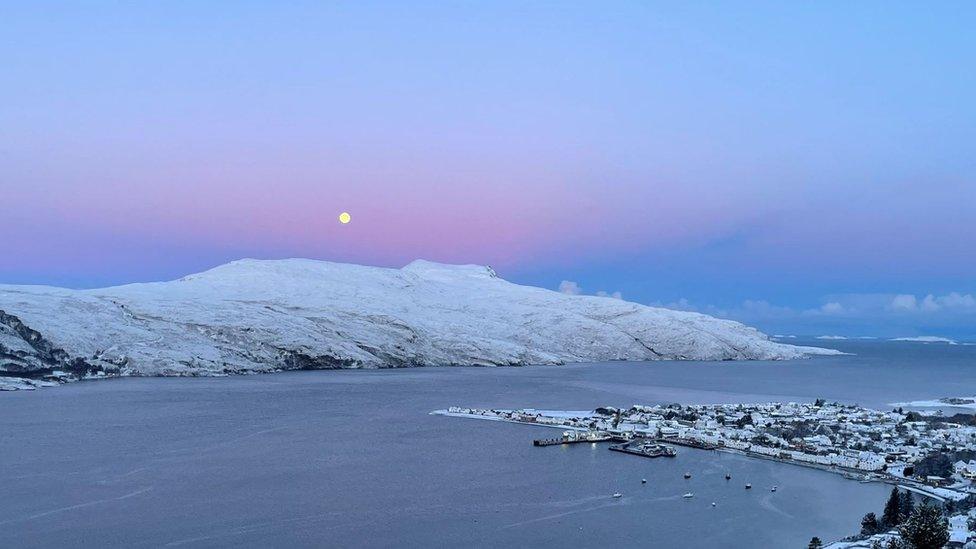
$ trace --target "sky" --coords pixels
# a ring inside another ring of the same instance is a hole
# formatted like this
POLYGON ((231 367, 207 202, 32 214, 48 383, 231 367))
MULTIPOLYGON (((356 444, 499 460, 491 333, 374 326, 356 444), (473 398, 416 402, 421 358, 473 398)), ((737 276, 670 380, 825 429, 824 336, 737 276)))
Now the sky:
POLYGON ((239 258, 305 257, 394 267, 419 257, 440 262, 488 264, 514 282, 718 314, 776 333, 976 337, 976 33, 970 32, 976 5, 970 2, 240 2, 194 3, 0 2, 0 282, 86 287, 175 278, 239 258), (349 225, 336 222, 342 210, 353 216, 349 225))

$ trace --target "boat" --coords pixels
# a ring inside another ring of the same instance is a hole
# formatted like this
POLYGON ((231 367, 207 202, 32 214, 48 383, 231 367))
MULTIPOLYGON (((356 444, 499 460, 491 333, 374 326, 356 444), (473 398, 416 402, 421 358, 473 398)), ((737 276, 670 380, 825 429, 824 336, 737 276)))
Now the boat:
POLYGON ((776 492, 777 490, 777 486, 773 486, 771 489, 771 492, 776 492))
POLYGON ((689 492, 690 493, 686 493, 681 497, 686 498, 693 498, 694 496, 694 494, 689 492))
POLYGON ((684 475, 685 480, 686 479, 690 479, 692 476, 690 472, 686 472, 684 475))
POLYGON ((647 483, 647 479, 646 478, 642 478, 641 481, 642 484, 646 484, 647 483))
POLYGON ((745 485, 745 489, 751 489, 752 487, 752 485, 748 483, 745 485))
POLYGON ((715 507, 716 505, 715 501, 714 503, 713 501, 711 504, 712 507, 715 507))
POLYGON ((611 497, 616 498, 621 498, 622 496, 622 494, 618 492, 611 495, 613 496, 611 497))
POLYGON ((732 477, 730 473, 728 473, 725 475, 725 479, 727 480, 731 480, 732 477))

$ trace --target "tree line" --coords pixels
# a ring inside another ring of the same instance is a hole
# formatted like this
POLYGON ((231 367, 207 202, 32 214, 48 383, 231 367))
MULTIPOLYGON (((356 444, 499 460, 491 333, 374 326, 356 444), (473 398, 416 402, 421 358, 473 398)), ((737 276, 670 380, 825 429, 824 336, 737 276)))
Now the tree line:
MULTIPOLYGON (((945 506, 936 505, 924 501, 920 504, 916 504, 912 492, 899 490, 896 486, 892 490, 880 518, 873 512, 866 513, 861 521, 861 535, 866 537, 885 532, 896 530, 900 537, 890 539, 884 544, 877 540, 871 549, 941 549, 948 543, 950 535, 947 514, 965 508, 972 508, 975 502, 970 498, 960 503, 946 502, 945 506)), ((824 543, 817 537, 813 537, 808 545, 808 549, 821 549, 824 543)))

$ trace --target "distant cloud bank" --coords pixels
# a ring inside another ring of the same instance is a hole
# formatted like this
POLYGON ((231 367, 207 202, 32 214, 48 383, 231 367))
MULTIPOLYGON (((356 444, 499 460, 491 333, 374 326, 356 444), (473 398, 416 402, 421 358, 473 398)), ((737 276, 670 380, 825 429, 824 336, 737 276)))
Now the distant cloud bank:
POLYGON ((976 298, 971 294, 962 294, 954 292, 941 296, 936 296, 929 294, 920 300, 911 294, 898 294, 891 301, 890 306, 891 310, 913 312, 917 311, 924 312, 933 312, 945 309, 970 310, 976 311, 976 298))
POLYGON ((768 331, 813 334, 839 334, 823 336, 819 339, 847 339, 867 333, 908 341, 934 341, 926 333, 950 333, 960 338, 976 339, 976 298, 972 293, 951 292, 944 294, 846 294, 825 296, 821 306, 802 308, 777 305, 764 300, 746 300, 735 306, 727 307, 695 304, 684 298, 670 302, 656 302, 651 305, 681 310, 694 311, 741 321, 768 331))

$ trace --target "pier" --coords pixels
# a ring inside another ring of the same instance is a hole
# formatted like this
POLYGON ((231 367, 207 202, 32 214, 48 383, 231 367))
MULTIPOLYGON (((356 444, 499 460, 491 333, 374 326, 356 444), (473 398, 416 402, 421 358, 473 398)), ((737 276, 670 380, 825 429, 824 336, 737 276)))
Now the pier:
POLYGON ((587 441, 575 440, 567 440, 563 438, 549 438, 547 439, 537 439, 533 440, 533 445, 541 447, 546 446, 560 445, 576 443, 583 442, 587 441))
POLYGON ((565 431, 562 437, 558 438, 537 439, 533 440, 533 445, 541 447, 546 446, 561 445, 579 443, 592 443, 610 441, 614 437, 608 433, 600 431, 565 431))

